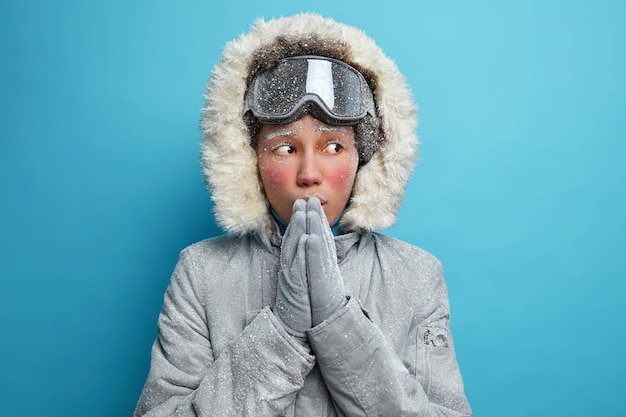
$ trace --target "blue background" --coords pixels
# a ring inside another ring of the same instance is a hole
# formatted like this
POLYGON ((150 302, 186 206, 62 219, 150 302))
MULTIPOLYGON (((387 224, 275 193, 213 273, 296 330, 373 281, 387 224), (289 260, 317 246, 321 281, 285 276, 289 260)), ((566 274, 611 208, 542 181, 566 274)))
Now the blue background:
POLYGON ((626 389, 625 284, 626 143, 623 128, 626 93, 625 26, 626 2, 605 0, 451 1, 240 1, 215 4, 209 1, 13 1, 0 4, 1 63, 0 222, 0 409, 3 415, 40 416, 130 416, 148 371, 150 350, 163 295, 180 249, 195 241, 218 234, 198 163, 200 135, 197 128, 205 83, 225 43, 247 30, 255 19, 312 10, 366 30, 394 60, 408 79, 420 108, 421 161, 409 185, 397 226, 386 232, 427 249, 443 260, 449 285, 457 353, 475 416, 626 415, 622 401, 626 389))

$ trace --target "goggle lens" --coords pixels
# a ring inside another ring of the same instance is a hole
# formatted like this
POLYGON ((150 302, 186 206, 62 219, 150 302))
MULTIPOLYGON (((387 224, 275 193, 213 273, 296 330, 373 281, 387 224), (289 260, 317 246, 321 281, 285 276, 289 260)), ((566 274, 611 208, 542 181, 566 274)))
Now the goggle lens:
POLYGON ((246 98, 246 110, 250 110, 260 121, 274 123, 286 122, 298 114, 303 105, 310 102, 314 103, 333 121, 340 123, 359 122, 368 112, 375 116, 375 108, 372 93, 362 75, 354 68, 340 61, 314 56, 305 56, 282 59, 276 66, 261 72, 256 76, 249 88, 246 98))

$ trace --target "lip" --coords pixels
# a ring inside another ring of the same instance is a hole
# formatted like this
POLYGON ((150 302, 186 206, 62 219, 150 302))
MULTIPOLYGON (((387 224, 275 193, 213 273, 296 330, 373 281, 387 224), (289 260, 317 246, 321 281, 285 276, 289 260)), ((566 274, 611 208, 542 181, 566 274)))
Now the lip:
POLYGON ((323 197, 315 194, 313 195, 311 195, 302 197, 303 200, 308 201, 310 198, 315 197, 319 199, 321 204, 322 205, 323 205, 327 204, 327 200, 323 197))

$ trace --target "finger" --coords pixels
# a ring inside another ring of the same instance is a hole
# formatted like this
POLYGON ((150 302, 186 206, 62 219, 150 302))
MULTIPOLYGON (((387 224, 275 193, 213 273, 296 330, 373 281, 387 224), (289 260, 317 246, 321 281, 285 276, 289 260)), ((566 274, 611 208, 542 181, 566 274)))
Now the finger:
POLYGON ((299 199, 294 202, 292 216, 290 221, 285 232, 285 238, 289 232, 291 236, 299 236, 304 233, 305 233, 306 229, 305 219, 306 203, 303 199, 299 199))
POLYGON ((319 285, 320 277, 323 277, 325 272, 325 264, 323 256, 322 240, 320 236, 312 234, 308 236, 306 243, 306 270, 308 281, 308 287, 319 285))
POLYGON ((280 283, 282 292, 285 297, 293 306, 294 310, 299 310, 305 306, 305 299, 308 299, 308 284, 306 274, 306 257, 307 235, 302 235, 299 240, 296 246, 297 249, 294 257, 291 261, 287 273, 282 274, 283 283, 280 283))
POLYGON ((298 199, 294 202, 293 207, 293 213, 295 213, 297 211, 305 211, 306 207, 306 203, 305 200, 301 199, 298 199))
POLYGON ((314 210, 311 210, 306 212, 307 230, 308 234, 318 236, 321 241, 320 246, 322 253, 323 254, 330 259, 336 259, 336 254, 333 234, 328 223, 325 218, 321 218, 318 212, 314 210))
POLYGON ((326 223, 319 215, 315 210, 311 210, 306 212, 306 230, 308 234, 313 235, 317 235, 322 237, 324 233, 324 223, 326 223))
MULTIPOLYGON (((307 214, 311 212, 315 212, 321 220, 320 224, 321 230, 316 228, 316 233, 323 237, 327 241, 326 244, 330 246, 334 246, 334 237, 321 203, 319 199, 315 197, 311 197, 307 202, 306 209, 307 207, 307 214)), ((312 234, 313 232, 308 229, 309 224, 307 224, 307 233, 312 234)))
POLYGON ((306 227, 305 212, 305 204, 304 200, 296 200, 296 202, 294 203, 292 215, 289 223, 285 232, 286 237, 291 231, 291 234, 298 236, 305 232, 306 227))
POLYGON ((325 213, 322 206, 320 200, 316 197, 312 197, 307 200, 306 205, 306 212, 313 211, 317 212, 320 217, 321 218, 327 221, 326 218, 325 213))
POLYGON ((324 255, 324 251, 321 237, 317 235, 311 235, 307 241, 306 252, 307 275, 308 281, 308 286, 312 312, 317 315, 318 309, 328 301, 330 295, 329 290, 330 283, 328 273, 328 259, 324 255))
POLYGON ((332 316, 336 312, 345 304, 345 292, 342 278, 336 266, 326 255, 323 242, 323 238, 317 235, 311 235, 307 241, 306 255, 309 294, 310 298, 312 326, 315 326, 332 316))
POLYGON ((281 262, 291 263, 294 259, 298 248, 298 241, 305 232, 306 228, 306 216, 304 211, 295 211, 287 228, 281 244, 281 262))
POLYGON ((304 290, 307 291, 308 284, 307 273, 307 252, 308 242, 311 236, 304 234, 300 236, 298 244, 298 249, 296 255, 297 265, 296 265, 298 277, 300 278, 300 282, 297 284, 301 285, 304 290))

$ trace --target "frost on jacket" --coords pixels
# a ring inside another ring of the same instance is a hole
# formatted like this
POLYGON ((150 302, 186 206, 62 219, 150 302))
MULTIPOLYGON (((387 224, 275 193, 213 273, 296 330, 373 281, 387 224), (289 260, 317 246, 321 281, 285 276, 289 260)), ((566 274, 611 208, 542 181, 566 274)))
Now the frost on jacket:
POLYGON ((397 210, 416 158, 417 144, 415 107, 403 76, 372 40, 361 31, 309 13, 291 17, 257 22, 249 33, 228 44, 209 82, 202 122, 203 135, 202 162, 208 188, 215 203, 215 216, 227 235, 197 243, 183 250, 167 291, 158 324, 159 332, 152 350, 151 370, 135 412, 135 416, 471 416, 449 331, 449 304, 441 265, 433 256, 418 248, 374 232, 395 223, 397 210), (268 211, 268 203, 258 179, 256 156, 242 114, 243 99, 254 55, 277 42, 306 44, 311 34, 327 48, 337 45, 344 59, 364 70, 371 79, 384 137, 383 144, 368 163, 359 168, 350 202, 341 222, 346 233, 335 238, 339 267, 348 292, 352 295, 346 307, 308 333, 315 356, 301 346, 279 325, 270 308, 275 297, 281 237, 268 211))

